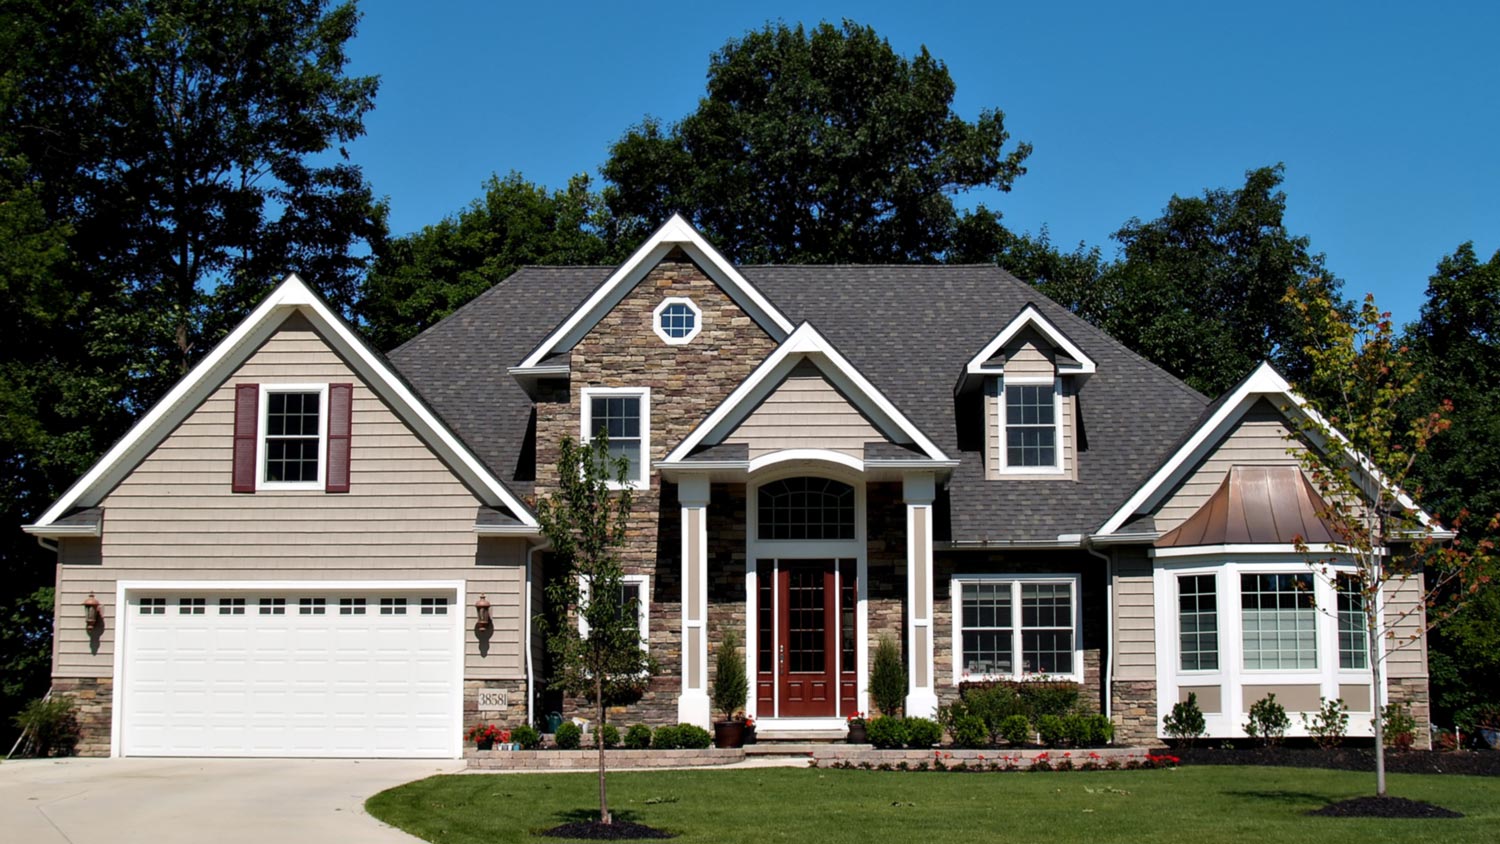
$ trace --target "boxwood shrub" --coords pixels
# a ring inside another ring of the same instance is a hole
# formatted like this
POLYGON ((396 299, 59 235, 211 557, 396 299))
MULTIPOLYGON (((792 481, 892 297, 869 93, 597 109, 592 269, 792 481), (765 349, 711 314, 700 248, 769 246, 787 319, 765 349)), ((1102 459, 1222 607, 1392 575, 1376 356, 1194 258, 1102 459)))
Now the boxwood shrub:
POLYGON ((528 725, 523 725, 512 728, 511 733, 512 740, 520 745, 522 749, 529 750, 537 749, 541 745, 542 735, 537 729, 528 725))
POLYGON ((558 748, 567 750, 576 749, 580 746, 582 735, 582 728, 572 722, 564 722, 557 729, 555 737, 558 748))
POLYGON ((712 743, 712 736, 706 729, 690 724, 679 724, 677 728, 679 737, 679 747, 686 749, 701 749, 708 748, 712 743))
POLYGON ((1058 747, 1067 737, 1067 730, 1063 717, 1057 715, 1048 714, 1039 716, 1036 720, 1036 727, 1042 743, 1049 747, 1058 747))
POLYGON ((906 742, 909 747, 917 749, 928 749, 940 743, 942 739, 942 728, 935 720, 919 717, 907 717, 905 727, 907 735, 906 742))
POLYGON ((888 749, 904 747, 907 740, 906 722, 903 718, 891 716, 881 716, 867 721, 867 734, 869 742, 876 748, 888 749))
POLYGON ((1001 738, 1012 745, 1021 745, 1029 743, 1033 739, 1034 733, 1030 720, 1023 714, 1016 714, 1007 717, 1001 721, 998 732, 1001 738))
POLYGON ((676 725, 665 725, 655 729, 651 741, 651 748, 663 750, 679 749, 683 746, 681 732, 676 725))
POLYGON ((955 718, 951 730, 954 747, 965 748, 983 748, 989 744, 989 732, 983 720, 976 715, 966 714, 955 718))
POLYGON ((652 742, 652 731, 646 724, 634 724, 628 728, 623 739, 626 749, 646 749, 650 747, 652 742))

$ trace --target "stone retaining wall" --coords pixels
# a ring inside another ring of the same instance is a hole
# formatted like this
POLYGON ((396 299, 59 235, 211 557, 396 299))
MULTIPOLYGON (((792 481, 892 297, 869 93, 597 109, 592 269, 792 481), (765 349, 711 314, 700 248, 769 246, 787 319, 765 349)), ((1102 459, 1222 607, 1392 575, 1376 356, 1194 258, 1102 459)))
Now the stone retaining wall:
MULTIPOLYGON (((506 751, 496 750, 482 751, 466 747, 465 758, 468 768, 480 770, 593 770, 597 768, 598 756, 595 750, 534 750, 506 751)), ((607 751, 607 763, 611 770, 638 768, 705 767, 732 764, 745 759, 744 749, 710 749, 659 750, 629 750, 623 749, 607 751)))
POLYGON ((1055 767, 1065 761, 1076 767, 1092 764, 1107 768, 1112 761, 1118 768, 1145 762, 1147 755, 1167 753, 1164 747, 1113 747, 1060 750, 1027 749, 1009 750, 1002 748, 980 749, 955 749, 949 748, 889 750, 876 749, 868 745, 832 745, 816 748, 807 754, 813 767, 831 767, 849 765, 878 767, 882 765, 898 767, 904 764, 909 768, 920 766, 936 767, 938 763, 950 768, 955 766, 1030 769, 1040 757, 1055 767))

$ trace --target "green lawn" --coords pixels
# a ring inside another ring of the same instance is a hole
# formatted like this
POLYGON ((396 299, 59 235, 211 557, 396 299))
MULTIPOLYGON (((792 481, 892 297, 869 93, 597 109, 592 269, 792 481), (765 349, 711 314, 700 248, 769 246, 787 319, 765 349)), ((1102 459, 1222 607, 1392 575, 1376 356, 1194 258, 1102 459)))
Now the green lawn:
MULTIPOLYGON (((1500 825, 1500 778, 1392 775, 1391 794, 1438 803, 1468 816, 1458 820, 1386 820, 1307 817, 1302 813, 1331 801, 1369 793, 1374 774, 1273 768, 1200 767, 1153 771, 967 774, 778 769, 636 772, 610 776, 611 802, 617 816, 676 832, 682 842, 936 843, 1001 841, 1172 842, 1257 842, 1316 840, 1320 843, 1389 841, 1495 842, 1500 825)), ((365 806, 373 816, 429 841, 450 844, 548 841, 530 834, 569 820, 590 819, 597 810, 597 779, 593 774, 437 775, 377 794, 365 806)))

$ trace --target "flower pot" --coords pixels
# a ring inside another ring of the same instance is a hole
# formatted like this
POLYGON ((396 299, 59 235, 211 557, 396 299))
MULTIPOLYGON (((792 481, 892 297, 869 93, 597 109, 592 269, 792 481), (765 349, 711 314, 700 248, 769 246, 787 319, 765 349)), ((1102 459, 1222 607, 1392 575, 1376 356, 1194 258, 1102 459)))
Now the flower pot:
POLYGON ((719 748, 738 748, 743 746, 744 732, 744 722, 735 720, 714 722, 714 738, 715 746, 719 748))
POLYGON ((756 727, 753 723, 749 723, 744 726, 743 731, 742 744, 747 745, 756 744, 756 727))
POLYGON ((476 742, 478 750, 483 751, 492 750, 494 745, 494 740, 479 740, 476 742))
POLYGON ((868 743, 866 724, 862 723, 849 723, 848 727, 847 742, 853 744, 864 744, 868 743))

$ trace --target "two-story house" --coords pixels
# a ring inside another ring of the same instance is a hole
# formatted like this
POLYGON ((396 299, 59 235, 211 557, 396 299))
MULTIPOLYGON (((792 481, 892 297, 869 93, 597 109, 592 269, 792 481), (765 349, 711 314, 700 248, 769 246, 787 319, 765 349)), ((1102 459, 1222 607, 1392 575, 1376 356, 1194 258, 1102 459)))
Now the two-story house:
MULTIPOLYGON (((624 721, 708 723, 713 653, 727 630, 745 644, 751 712, 765 729, 827 731, 869 708, 871 654, 882 636, 899 643, 909 676, 908 714, 932 714, 967 679, 1069 678, 1118 723, 1118 741, 1153 741, 1170 706, 1195 692, 1214 736, 1240 736, 1247 706, 1271 690, 1294 713, 1342 696, 1356 734, 1370 724, 1372 700, 1356 598, 1308 566, 1293 541, 1327 542, 1317 496, 1297 464, 1296 397, 1268 365, 1213 402, 995 266, 733 266, 681 218, 671 219, 620 267, 526 267, 386 357, 375 352, 295 276, 284 282, 28 530, 58 552, 54 691, 79 701, 87 752, 112 755, 457 756, 466 722, 524 723, 552 707, 538 625, 549 562, 530 502, 555 488, 559 440, 604 432, 631 465, 635 505, 625 556, 627 596, 662 670, 624 721)), ((1428 694, 1420 612, 1410 619, 1416 643, 1388 655, 1389 683, 1375 698, 1410 703, 1424 724, 1428 694)), ((1390 582, 1387 607, 1413 606, 1421 574, 1390 582)))

